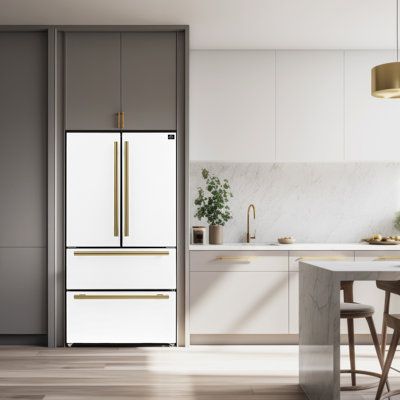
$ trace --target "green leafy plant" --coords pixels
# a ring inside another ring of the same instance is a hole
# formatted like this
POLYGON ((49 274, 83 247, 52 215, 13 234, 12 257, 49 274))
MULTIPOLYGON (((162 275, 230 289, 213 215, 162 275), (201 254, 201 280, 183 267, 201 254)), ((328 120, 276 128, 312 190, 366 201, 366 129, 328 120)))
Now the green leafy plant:
POLYGON ((194 202, 197 207, 197 211, 194 216, 201 220, 203 217, 207 219, 208 224, 213 225, 224 225, 232 217, 229 205, 229 200, 233 195, 230 190, 230 185, 227 179, 221 181, 216 175, 211 175, 207 169, 202 169, 202 176, 205 181, 205 189, 198 187, 198 195, 194 202))
POLYGON ((397 212, 395 215, 394 226, 396 229, 400 231, 400 212, 397 212))

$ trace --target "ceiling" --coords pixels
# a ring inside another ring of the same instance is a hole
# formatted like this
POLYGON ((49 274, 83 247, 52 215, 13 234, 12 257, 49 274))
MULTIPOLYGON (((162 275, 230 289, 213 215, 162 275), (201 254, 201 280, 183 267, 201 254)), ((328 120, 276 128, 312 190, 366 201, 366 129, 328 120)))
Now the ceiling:
POLYGON ((195 49, 317 49, 375 49, 395 47, 395 0, 0 0, 0 24, 127 24, 186 24, 190 26, 190 48, 195 49))

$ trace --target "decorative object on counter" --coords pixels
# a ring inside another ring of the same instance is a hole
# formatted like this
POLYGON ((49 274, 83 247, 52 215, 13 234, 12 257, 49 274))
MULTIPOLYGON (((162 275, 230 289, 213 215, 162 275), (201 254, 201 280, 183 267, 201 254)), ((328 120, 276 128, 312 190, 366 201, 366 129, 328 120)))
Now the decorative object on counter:
POLYGON ((389 99, 395 99, 400 98, 400 73, 399 50, 399 2, 396 0, 396 61, 375 66, 371 71, 371 94, 375 97, 389 99))
POLYGON ((361 241, 364 241, 370 243, 368 244, 379 245, 395 245, 400 244, 400 236, 390 236, 386 237, 379 234, 375 234, 370 237, 371 238, 366 238, 361 241))
POLYGON ((397 212, 395 215, 394 225, 395 229, 398 229, 396 230, 400 231, 400 212, 397 212))
POLYGON ((198 244, 202 245, 205 244, 205 241, 206 227, 202 226, 193 226, 192 229, 192 244, 198 244))
POLYGON ((281 244, 291 244, 295 243, 296 239, 290 236, 284 236, 286 237, 282 237, 278 238, 278 242, 281 244))
POLYGON ((232 217, 229 205, 229 200, 233 195, 230 190, 230 185, 227 179, 220 180, 217 176, 210 174, 208 170, 203 168, 202 171, 202 176, 205 181, 205 189, 198 187, 198 195, 194 202, 197 207, 197 210, 194 216, 200 220, 205 217, 209 225, 209 244, 223 244, 223 227, 228 220, 232 218, 232 217))

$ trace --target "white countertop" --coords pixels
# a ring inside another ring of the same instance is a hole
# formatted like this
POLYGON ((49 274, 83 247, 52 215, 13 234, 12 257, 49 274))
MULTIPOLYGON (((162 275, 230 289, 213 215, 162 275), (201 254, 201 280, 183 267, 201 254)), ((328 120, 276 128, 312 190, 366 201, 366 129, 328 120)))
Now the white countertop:
POLYGON ((211 245, 207 244, 203 245, 190 245, 188 250, 195 251, 208 251, 212 250, 217 251, 242 251, 246 250, 275 251, 318 251, 316 250, 324 251, 361 251, 365 250, 374 251, 400 251, 400 245, 370 245, 366 243, 297 243, 289 245, 274 244, 266 243, 267 244, 259 243, 227 243, 220 245, 211 245))

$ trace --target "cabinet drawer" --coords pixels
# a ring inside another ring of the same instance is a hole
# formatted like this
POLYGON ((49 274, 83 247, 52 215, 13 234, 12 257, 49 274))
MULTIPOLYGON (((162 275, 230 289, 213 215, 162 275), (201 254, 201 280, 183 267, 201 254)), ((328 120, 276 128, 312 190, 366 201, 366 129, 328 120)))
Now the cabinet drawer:
POLYGON ((175 292, 79 292, 67 292, 67 343, 176 343, 176 303, 175 292))
POLYGON ((190 272, 190 334, 288 334, 288 272, 190 272))
POLYGON ((190 267, 191 271, 233 271, 267 271, 271 272, 286 271, 288 270, 288 252, 284 251, 190 251, 190 267))
POLYGON ((345 261, 354 262, 354 251, 290 251, 289 256, 289 271, 299 271, 299 262, 302 261, 307 262, 307 260, 312 261, 345 261))
MULTIPOLYGON (((380 251, 356 251, 355 254, 355 260, 358 261, 400 261, 400 251, 393 250, 389 251, 385 251, 384 250, 380 251)), ((398 246, 393 246, 396 247, 398 246)))
POLYGON ((134 249, 130 250, 126 249, 117 250, 85 249, 68 249, 66 262, 67 278, 67 290, 76 289, 80 290, 91 289, 176 289, 176 249, 134 249))

